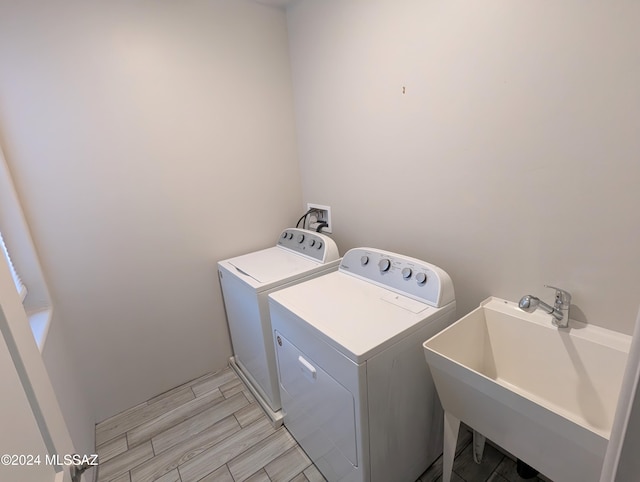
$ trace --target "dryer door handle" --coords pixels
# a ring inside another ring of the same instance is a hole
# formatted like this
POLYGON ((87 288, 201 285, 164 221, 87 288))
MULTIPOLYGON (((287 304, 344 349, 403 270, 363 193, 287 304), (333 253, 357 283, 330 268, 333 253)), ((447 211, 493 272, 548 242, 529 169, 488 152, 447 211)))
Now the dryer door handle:
POLYGON ((317 378, 317 372, 316 368, 303 357, 298 355, 298 362, 300 363, 302 372, 305 377, 315 382, 317 378))

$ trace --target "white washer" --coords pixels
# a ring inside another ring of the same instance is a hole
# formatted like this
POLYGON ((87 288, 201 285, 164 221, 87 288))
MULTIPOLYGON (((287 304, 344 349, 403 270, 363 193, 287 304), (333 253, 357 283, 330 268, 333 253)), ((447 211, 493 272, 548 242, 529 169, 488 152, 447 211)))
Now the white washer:
POLYGON ((423 354, 422 343, 455 321, 455 299, 452 281, 444 270, 420 260, 371 248, 355 248, 345 255, 337 271, 271 294, 269 302, 275 341, 280 390, 286 427, 329 481, 415 481, 442 452, 443 412, 423 354))
POLYGON ((219 262, 218 269, 233 349, 230 364, 249 388, 274 424, 282 425, 281 403, 278 387, 273 338, 269 314, 267 296, 274 291, 338 269, 339 255, 335 242, 326 235, 302 229, 289 228, 283 231, 278 240, 276 246, 219 262))

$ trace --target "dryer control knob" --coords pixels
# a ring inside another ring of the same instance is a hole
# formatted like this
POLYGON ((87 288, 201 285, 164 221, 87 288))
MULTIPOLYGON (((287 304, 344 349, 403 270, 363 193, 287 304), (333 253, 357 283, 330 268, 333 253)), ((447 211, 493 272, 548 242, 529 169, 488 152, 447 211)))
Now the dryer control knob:
POLYGON ((417 273, 415 277, 418 284, 419 285, 425 285, 427 280, 427 276, 426 274, 421 272, 422 273, 417 273))
POLYGON ((369 257, 365 255, 361 257, 361 265, 363 266, 367 265, 369 261, 369 257))
POLYGON ((410 279, 412 275, 412 270, 409 268, 404 268, 402 271, 402 275, 404 279, 410 279))
POLYGON ((316 241, 314 240, 316 239, 310 239, 308 240, 308 244, 311 248, 312 247, 314 246, 316 241))
POLYGON ((390 269, 391 263, 389 259, 385 258, 382 258, 378 264, 379 267, 381 272, 386 272, 390 269))
POLYGON ((305 238, 306 237, 302 234, 301 234, 299 235, 298 235, 297 239, 298 243, 303 243, 303 242, 305 238))

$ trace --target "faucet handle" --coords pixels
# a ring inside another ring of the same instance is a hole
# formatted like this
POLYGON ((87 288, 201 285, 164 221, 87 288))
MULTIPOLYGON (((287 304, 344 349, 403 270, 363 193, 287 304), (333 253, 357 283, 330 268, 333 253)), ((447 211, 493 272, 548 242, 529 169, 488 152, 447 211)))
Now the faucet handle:
POLYGON ((544 285, 545 287, 550 288, 556 290, 555 297, 555 308, 564 308, 568 309, 570 305, 571 301, 571 295, 568 291, 549 285, 544 285))

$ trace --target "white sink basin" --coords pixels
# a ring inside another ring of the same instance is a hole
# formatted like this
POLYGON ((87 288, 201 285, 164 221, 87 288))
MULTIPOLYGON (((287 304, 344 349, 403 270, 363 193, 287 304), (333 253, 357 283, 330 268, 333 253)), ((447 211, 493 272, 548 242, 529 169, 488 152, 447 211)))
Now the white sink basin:
POLYGON ((598 481, 614 416, 631 340, 630 336, 571 320, 568 330, 552 327, 551 316, 541 311, 526 314, 514 303, 490 297, 480 307, 424 343, 425 355, 445 412, 445 481, 448 480, 460 420, 506 449, 553 480, 583 482, 598 481))

